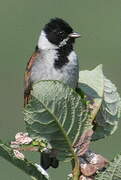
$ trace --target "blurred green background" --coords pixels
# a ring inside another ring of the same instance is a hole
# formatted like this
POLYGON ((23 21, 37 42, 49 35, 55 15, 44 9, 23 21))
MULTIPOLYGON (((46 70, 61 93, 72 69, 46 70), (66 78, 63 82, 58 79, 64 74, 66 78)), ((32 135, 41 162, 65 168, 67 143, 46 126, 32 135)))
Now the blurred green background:
MULTIPOLYGON (((118 88, 118 90, 121 94, 121 20, 121 0, 79 0, 75 1, 65 0, 57 1, 59 0, 35 0, 37 1, 29 0, 22 0, 18 1, 14 0, 1 0, 0 3, 0 139, 2 139, 6 142, 13 138, 16 133, 20 131, 25 131, 22 112, 23 104, 23 75, 26 64, 35 47, 39 33, 45 23, 47 23, 50 18, 55 17, 60 17, 64 19, 72 25, 74 29, 82 34, 82 38, 77 40, 75 48, 80 61, 80 69, 90 69, 90 70, 99 64, 103 64, 105 75, 113 81, 118 88)), ((120 152, 121 146, 121 125, 114 135, 113 135, 93 144, 92 147, 95 151, 100 153, 111 160, 116 153, 120 152)), ((29 180, 29 177, 18 169, 0 157, 0 179, 9 180, 29 180)), ((70 172, 70 164, 66 163, 63 165, 61 164, 59 169, 55 170, 51 169, 50 172, 53 177, 52 180, 57 180, 66 179, 66 174, 70 172)), ((39 162, 39 155, 33 152, 29 157, 35 161, 39 162)))

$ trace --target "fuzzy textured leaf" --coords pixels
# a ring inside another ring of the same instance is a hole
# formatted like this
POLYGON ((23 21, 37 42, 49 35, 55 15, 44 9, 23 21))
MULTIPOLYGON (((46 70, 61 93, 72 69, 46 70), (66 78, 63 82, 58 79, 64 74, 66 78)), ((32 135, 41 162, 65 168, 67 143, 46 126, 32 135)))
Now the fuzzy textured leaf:
POLYGON ((79 87, 87 96, 92 104, 91 118, 92 122, 94 119, 96 123, 94 127, 95 131, 94 130, 93 140, 97 140, 106 136, 109 135, 113 134, 117 128, 119 119, 120 119, 121 115, 121 99, 117 91, 117 89, 115 85, 103 75, 102 68, 101 64, 94 69, 90 71, 80 71, 79 82, 79 87))
POLYGON ((95 180, 121 180, 121 154, 117 156, 116 156, 114 160, 111 162, 110 163, 108 167, 107 167, 105 171, 98 173, 96 177, 95 176, 95 180))
POLYGON ((97 112, 98 112, 102 102, 103 98, 104 82, 103 74, 102 69, 102 65, 97 66, 95 69, 94 69, 90 71, 88 70, 80 71, 79 76, 79 84, 78 86, 87 97, 87 100, 88 98, 91 105, 92 105, 91 116, 91 121, 93 121, 96 116, 97 112))
POLYGON ((89 97, 94 99, 94 101, 98 100, 98 102, 100 98, 100 102, 101 101, 103 94, 103 86, 104 82, 102 69, 102 65, 98 65, 96 68, 90 71, 88 70, 80 71, 79 74, 79 88, 81 88, 83 92, 89 96, 89 97))
POLYGON ((33 85, 32 98, 30 102, 26 107, 24 112, 25 116, 24 116, 26 124, 27 131, 28 131, 30 136, 36 138, 46 138, 49 142, 51 145, 53 149, 57 150, 58 154, 58 159, 62 160, 66 158, 68 155, 73 156, 74 152, 72 146, 76 141, 78 138, 82 133, 82 128, 87 118, 88 113, 84 110, 86 109, 82 99, 81 98, 74 90, 63 84, 57 81, 41 81, 33 85))
POLYGON ((117 91, 117 89, 115 85, 109 80, 104 76, 104 92, 102 104, 98 113, 96 117, 96 121, 98 125, 97 126, 95 129, 95 135, 94 133, 93 139, 96 140, 102 138, 106 136, 114 133, 118 126, 119 119, 121 118, 121 99, 117 91))

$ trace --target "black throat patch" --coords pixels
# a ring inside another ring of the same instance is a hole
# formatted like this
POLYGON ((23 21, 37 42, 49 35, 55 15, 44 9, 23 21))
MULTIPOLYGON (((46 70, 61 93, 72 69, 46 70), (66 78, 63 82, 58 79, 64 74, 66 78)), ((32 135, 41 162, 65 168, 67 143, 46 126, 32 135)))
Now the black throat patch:
POLYGON ((69 61, 68 57, 71 52, 72 50, 73 52, 73 47, 70 43, 70 45, 66 45, 59 48, 58 51, 57 55, 58 57, 59 58, 55 59, 54 66, 56 69, 60 69, 69 62, 69 61))

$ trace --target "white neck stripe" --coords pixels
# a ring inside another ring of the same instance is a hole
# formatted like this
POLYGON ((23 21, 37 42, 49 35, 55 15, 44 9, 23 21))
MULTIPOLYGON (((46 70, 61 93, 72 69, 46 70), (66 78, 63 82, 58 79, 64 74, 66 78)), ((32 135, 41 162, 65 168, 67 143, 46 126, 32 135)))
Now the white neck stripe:
POLYGON ((69 39, 69 37, 68 37, 62 41, 59 45, 59 47, 61 47, 65 45, 66 45, 66 43, 69 39))

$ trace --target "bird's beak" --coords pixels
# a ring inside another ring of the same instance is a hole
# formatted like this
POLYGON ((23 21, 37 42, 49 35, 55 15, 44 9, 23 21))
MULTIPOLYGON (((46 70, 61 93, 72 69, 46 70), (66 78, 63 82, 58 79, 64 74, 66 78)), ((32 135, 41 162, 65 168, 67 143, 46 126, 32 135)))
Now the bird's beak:
POLYGON ((77 38, 81 37, 81 35, 79 33, 75 32, 72 33, 68 35, 70 36, 68 37, 77 38))

